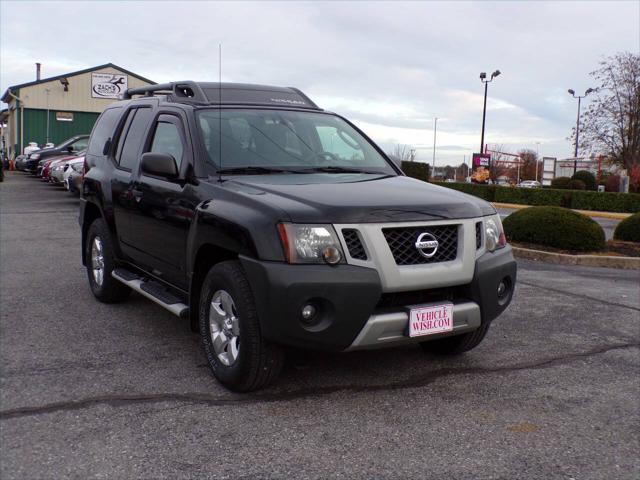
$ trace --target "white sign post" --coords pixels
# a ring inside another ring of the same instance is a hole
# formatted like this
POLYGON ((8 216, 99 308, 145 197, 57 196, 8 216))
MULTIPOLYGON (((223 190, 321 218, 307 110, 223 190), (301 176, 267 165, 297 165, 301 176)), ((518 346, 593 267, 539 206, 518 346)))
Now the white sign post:
POLYGON ((551 181, 555 178, 556 162, 556 158, 552 157, 543 157, 542 185, 547 186, 551 186, 551 181))
POLYGON ((127 75, 102 73, 92 73, 91 86, 91 94, 92 98, 118 99, 120 94, 124 93, 128 87, 128 79, 127 75))

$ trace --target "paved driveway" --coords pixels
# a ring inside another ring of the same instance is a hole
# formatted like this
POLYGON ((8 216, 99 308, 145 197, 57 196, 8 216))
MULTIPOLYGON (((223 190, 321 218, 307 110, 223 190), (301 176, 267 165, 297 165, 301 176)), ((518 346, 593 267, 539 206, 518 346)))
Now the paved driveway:
POLYGON ((299 352, 291 355, 287 368, 276 387, 250 395, 231 394, 212 379, 196 337, 185 323, 136 294, 126 304, 104 305, 92 299, 80 261, 77 201, 61 191, 16 173, 0 185, 0 381, 0 479, 79 478, 247 478, 638 479, 640 475, 640 308, 638 272, 519 263, 519 284, 513 305, 493 326, 485 342, 471 353, 449 360, 424 355, 416 348, 333 355, 299 352))

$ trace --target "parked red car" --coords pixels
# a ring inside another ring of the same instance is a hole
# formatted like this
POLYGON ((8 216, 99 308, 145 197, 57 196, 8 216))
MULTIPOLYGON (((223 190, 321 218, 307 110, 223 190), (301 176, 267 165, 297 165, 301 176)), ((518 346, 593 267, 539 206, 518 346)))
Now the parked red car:
POLYGON ((76 157, 75 156, 71 156, 65 155, 67 156, 57 156, 50 159, 45 162, 42 169, 41 177, 42 181, 50 182, 50 178, 51 168, 59 162, 62 162, 76 157))

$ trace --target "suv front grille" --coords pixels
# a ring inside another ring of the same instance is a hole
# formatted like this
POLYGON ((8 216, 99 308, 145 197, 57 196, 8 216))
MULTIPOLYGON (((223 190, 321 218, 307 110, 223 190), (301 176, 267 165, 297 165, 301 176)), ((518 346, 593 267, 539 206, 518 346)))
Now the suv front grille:
POLYGON ((436 263, 455 260, 457 256, 458 236, 458 225, 438 225, 440 226, 418 227, 388 228, 381 229, 384 235, 397 265, 410 265, 436 263), (426 232, 431 233, 438 242, 438 247, 434 256, 430 258, 423 257, 415 246, 416 241, 421 234, 426 232))
POLYGON ((465 287, 445 287, 427 290, 422 290, 388 293, 382 293, 376 307, 381 309, 390 308, 394 308, 446 301, 453 301, 456 299, 464 298, 466 293, 465 287))
POLYGON ((350 255, 353 259, 362 260, 367 260, 367 255, 362 244, 358 231, 354 229, 343 229, 342 233, 350 255))
POLYGON ((482 222, 480 221, 475 224, 476 244, 476 249, 480 249, 482 244, 482 222))

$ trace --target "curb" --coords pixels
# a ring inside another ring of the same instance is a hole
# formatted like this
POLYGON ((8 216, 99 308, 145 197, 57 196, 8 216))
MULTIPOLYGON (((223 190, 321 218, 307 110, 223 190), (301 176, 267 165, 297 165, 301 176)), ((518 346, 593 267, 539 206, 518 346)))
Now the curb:
MULTIPOLYGON (((591 217, 595 217, 612 219, 623 220, 627 218, 633 214, 629 213, 607 212, 596 211, 572 210, 591 217)), ((515 204, 505 203, 491 202, 492 205, 497 208, 505 208, 520 209, 532 207, 534 205, 529 205, 515 204)))
POLYGON ((518 258, 533 260, 544 261, 550 263, 562 265, 571 265, 595 267, 603 267, 630 270, 640 270, 640 257, 603 256, 595 255, 579 255, 561 254, 512 246, 514 256, 518 258))

